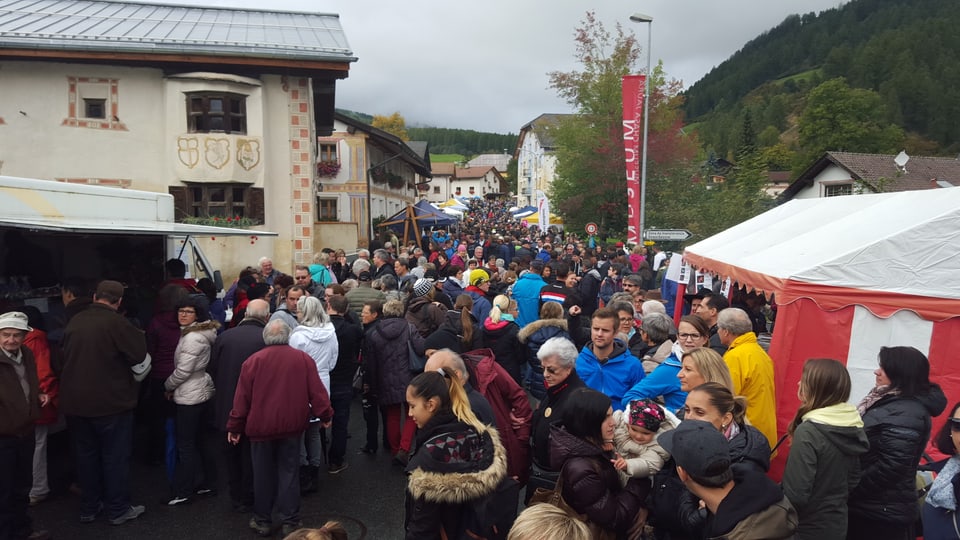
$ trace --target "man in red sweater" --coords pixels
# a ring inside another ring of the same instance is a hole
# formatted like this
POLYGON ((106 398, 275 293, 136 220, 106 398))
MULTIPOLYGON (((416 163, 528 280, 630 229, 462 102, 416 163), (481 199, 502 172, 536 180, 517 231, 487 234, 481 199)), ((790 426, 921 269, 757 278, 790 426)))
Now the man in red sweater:
POLYGON ((328 394, 320 379, 315 362, 309 355, 287 345, 291 329, 284 321, 275 320, 268 322, 262 333, 266 347, 252 355, 243 363, 229 418, 226 425, 229 443, 238 444, 242 433, 250 439, 254 478, 254 515, 249 524, 260 536, 268 537, 273 535, 271 516, 275 502, 277 511, 282 521, 282 531, 284 536, 300 527, 299 464, 301 437, 308 424, 310 412, 319 419, 323 428, 330 427, 333 414, 328 394))

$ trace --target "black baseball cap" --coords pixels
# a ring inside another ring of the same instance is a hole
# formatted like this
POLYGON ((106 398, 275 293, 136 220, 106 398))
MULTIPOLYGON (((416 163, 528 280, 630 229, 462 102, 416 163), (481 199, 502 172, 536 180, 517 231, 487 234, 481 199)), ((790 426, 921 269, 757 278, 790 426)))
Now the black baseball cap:
POLYGON ((678 466, 682 467, 695 481, 703 479, 715 479, 725 476, 730 476, 730 470, 731 462, 728 442, 722 433, 712 424, 704 421, 694 420, 683 420, 677 428, 665 432, 658 436, 657 441, 673 458, 678 466))

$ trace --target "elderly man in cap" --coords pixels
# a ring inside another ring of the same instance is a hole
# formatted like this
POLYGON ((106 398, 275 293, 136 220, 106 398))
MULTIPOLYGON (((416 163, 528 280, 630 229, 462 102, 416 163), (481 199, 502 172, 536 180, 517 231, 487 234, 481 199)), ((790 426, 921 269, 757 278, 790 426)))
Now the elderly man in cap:
MULTIPOLYGON (((656 440, 672 456, 679 478, 695 497, 704 504, 709 513, 703 537, 708 538, 752 539, 763 540, 793 538, 798 524, 797 512, 783 493, 781 488, 764 474, 750 467, 731 464, 728 441, 714 425, 704 421, 688 419, 683 421, 676 429, 664 432, 656 440)), ((681 513, 698 512, 697 500, 690 498, 681 500, 681 513)))
POLYGON ((32 531, 32 522, 27 512, 32 479, 34 444, 34 421, 40 417, 40 409, 50 399, 47 395, 40 392, 35 359, 30 349, 23 344, 27 333, 31 331, 26 314, 19 312, 10 312, 0 315, 0 418, 0 539, 41 539, 50 537, 46 531, 32 531))
POLYGON ((64 365, 61 377, 60 406, 66 416, 76 455, 78 478, 82 492, 80 515, 81 523, 92 523, 103 510, 112 525, 120 525, 141 515, 146 508, 131 505, 129 489, 129 464, 132 442, 133 412, 137 404, 139 387, 130 368, 143 362, 146 355, 145 335, 118 312, 124 292, 124 286, 116 281, 105 280, 98 283, 91 306, 74 316, 66 328, 63 345, 64 365))

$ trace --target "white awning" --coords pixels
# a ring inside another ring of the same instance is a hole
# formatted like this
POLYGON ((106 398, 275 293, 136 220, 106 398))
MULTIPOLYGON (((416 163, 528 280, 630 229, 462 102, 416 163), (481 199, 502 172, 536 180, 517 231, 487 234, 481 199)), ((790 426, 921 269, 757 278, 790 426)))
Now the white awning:
POLYGON ((76 233, 105 234, 171 235, 186 236, 278 236, 275 232, 246 229, 151 221, 135 221, 125 220, 113 222, 105 221, 94 221, 82 222, 72 221, 68 223, 62 220, 53 221, 49 220, 11 219, 0 218, 0 225, 5 226, 25 229, 76 233))

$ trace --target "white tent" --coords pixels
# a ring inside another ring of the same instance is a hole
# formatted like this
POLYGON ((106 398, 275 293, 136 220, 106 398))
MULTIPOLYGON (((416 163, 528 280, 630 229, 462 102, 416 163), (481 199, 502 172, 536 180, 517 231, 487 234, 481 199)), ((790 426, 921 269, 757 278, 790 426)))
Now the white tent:
POLYGON ((852 401, 859 401, 873 385, 880 346, 914 346, 930 358, 931 376, 950 396, 960 395, 960 366, 953 360, 960 331, 960 188, 942 188, 919 191, 794 200, 685 249, 684 258, 696 267, 774 296, 778 313, 769 351, 776 367, 778 428, 782 434, 797 408, 796 386, 806 359, 825 356, 845 362, 853 379, 852 401))

